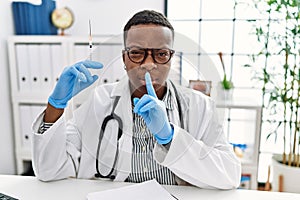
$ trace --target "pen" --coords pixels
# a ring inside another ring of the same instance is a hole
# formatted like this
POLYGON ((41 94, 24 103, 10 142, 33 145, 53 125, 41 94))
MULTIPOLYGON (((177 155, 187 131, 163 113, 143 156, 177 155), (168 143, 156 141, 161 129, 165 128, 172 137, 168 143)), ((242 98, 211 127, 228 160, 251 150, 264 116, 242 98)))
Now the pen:
POLYGON ((170 193, 173 198, 177 200, 180 200, 172 194, 170 193))

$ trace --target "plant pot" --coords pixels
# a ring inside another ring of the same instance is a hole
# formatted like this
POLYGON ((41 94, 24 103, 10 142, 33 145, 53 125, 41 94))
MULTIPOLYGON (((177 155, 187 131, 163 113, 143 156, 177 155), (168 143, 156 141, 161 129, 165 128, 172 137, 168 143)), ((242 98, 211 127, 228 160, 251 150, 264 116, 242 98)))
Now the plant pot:
POLYGON ((300 193, 300 168, 298 167, 294 167, 282 164, 282 155, 273 155, 272 160, 273 176, 272 187, 272 191, 280 191, 279 188, 279 178, 281 174, 283 178, 282 184, 283 186, 282 188, 284 193, 285 192, 300 193))
POLYGON ((218 99, 222 100, 223 101, 231 101, 233 98, 233 89, 224 89, 222 85, 222 84, 219 83, 218 85, 217 92, 218 99))

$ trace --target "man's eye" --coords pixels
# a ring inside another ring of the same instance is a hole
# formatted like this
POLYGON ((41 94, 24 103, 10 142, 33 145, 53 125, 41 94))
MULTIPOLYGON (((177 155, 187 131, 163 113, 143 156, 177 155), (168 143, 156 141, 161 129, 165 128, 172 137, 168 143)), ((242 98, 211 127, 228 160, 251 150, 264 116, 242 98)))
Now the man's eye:
POLYGON ((141 55, 145 53, 143 51, 133 50, 129 52, 131 53, 129 54, 136 55, 141 55))
POLYGON ((169 55, 170 54, 166 51, 160 51, 162 52, 158 52, 157 55, 160 57, 164 57, 169 55))

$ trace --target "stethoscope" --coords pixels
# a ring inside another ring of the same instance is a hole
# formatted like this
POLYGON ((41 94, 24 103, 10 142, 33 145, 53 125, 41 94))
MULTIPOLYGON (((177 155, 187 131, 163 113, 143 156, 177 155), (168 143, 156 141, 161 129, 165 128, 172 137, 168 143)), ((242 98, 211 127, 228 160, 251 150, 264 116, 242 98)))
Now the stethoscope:
MULTIPOLYGON (((116 163, 117 161, 119 150, 118 145, 119 147, 119 140, 123 133, 123 124, 122 120, 118 115, 114 113, 116 107, 119 101, 120 97, 121 96, 116 96, 115 100, 114 101, 112 109, 111 114, 105 117, 100 130, 98 145, 97 149, 96 160, 96 172, 95 177, 98 178, 104 178, 115 179, 115 176, 111 174, 114 172, 116 163), (118 131, 117 146, 115 154, 115 158, 111 169, 107 175, 104 175, 100 173, 98 161, 101 143, 104 135, 105 130, 107 125, 110 120, 114 120, 117 121, 118 125, 118 131)), ((172 81, 170 81, 172 86, 174 90, 176 100, 178 108, 179 117, 181 126, 183 128, 184 126, 182 112, 182 110, 180 102, 179 95, 175 86, 172 81)))

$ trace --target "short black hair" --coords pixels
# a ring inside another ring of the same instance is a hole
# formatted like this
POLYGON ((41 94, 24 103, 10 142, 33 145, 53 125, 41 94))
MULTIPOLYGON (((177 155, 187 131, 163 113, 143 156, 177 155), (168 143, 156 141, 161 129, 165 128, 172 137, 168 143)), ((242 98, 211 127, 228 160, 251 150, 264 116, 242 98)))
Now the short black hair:
POLYGON ((127 36, 127 33, 130 28, 135 25, 146 24, 154 24, 163 26, 169 28, 172 32, 173 38, 174 36, 174 29, 170 22, 169 21, 163 14, 153 10, 143 10, 134 14, 132 18, 130 18, 126 25, 125 25, 123 30, 124 44, 125 44, 127 36))

